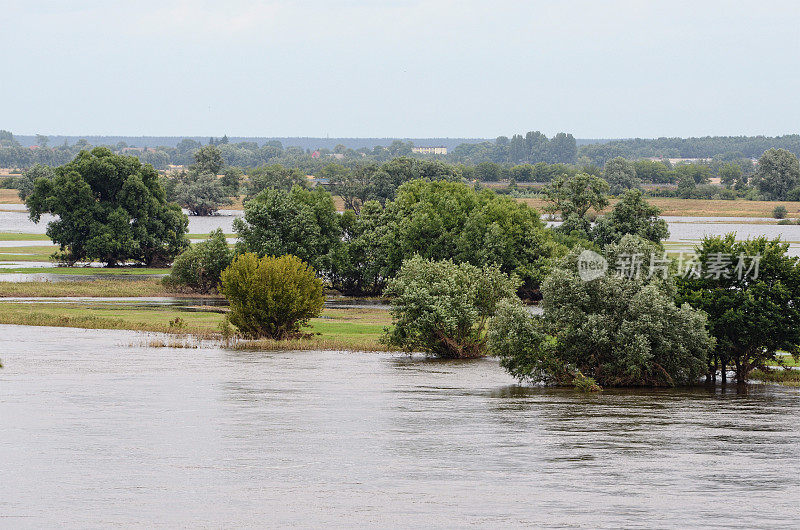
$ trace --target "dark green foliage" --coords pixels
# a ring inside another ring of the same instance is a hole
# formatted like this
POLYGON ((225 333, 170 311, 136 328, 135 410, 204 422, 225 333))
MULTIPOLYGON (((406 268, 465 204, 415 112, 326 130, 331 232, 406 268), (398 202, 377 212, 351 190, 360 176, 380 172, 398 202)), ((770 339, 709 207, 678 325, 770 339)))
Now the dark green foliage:
POLYGON ((346 210, 342 215, 340 221, 342 232, 342 244, 335 247, 330 278, 332 286, 339 291, 351 295, 376 295, 382 292, 389 275, 393 273, 388 266, 384 243, 389 229, 384 224, 384 208, 376 201, 367 201, 363 206, 357 216, 353 210, 346 210))
POLYGON ((800 166, 796 155, 784 149, 770 149, 764 153, 760 159, 753 182, 756 187, 769 198, 777 200, 786 200, 788 193, 800 184, 800 166))
POLYGON ((439 261, 428 260, 417 256, 404 262, 398 275, 388 283, 385 295, 391 297, 394 326, 387 333, 384 339, 389 345, 396 346, 408 351, 422 351, 446 358, 467 358, 485 355, 485 331, 487 320, 494 315, 500 302, 507 299, 516 299, 515 293, 518 283, 517 279, 504 274, 492 266, 476 267, 467 263, 457 264, 449 260, 439 261))
POLYGON ((240 252, 251 252, 261 256, 292 254, 303 260, 322 273, 330 270, 331 257, 337 246, 341 244, 341 231, 338 215, 331 195, 323 190, 308 190, 297 186, 288 191, 276 188, 267 189, 245 204, 243 219, 235 219, 234 228, 240 238, 236 248, 240 252))
POLYGON ((245 336, 256 338, 263 337, 280 340, 298 336, 301 327, 307 324, 309 319, 319 316, 323 308, 324 300, 322 281, 317 277, 313 268, 295 256, 287 255, 279 257, 267 256, 259 259, 255 254, 247 253, 238 256, 221 275, 221 290, 230 303, 229 321, 245 336))
POLYGON ((686 302, 708 314, 710 332, 717 340, 717 346, 709 362, 708 372, 713 377, 719 369, 724 376, 726 367, 734 367, 738 382, 745 382, 752 369, 762 369, 776 360, 776 352, 781 350, 797 355, 800 351, 800 258, 787 256, 789 243, 761 238, 737 242, 734 233, 726 236, 706 237, 698 249, 698 259, 706 272, 709 262, 719 260, 718 256, 732 256, 728 277, 712 275, 683 278, 678 282, 678 301, 686 302), (760 256, 757 279, 748 270, 752 264, 748 256, 760 256), (739 255, 745 256, 741 275, 735 268, 739 263, 739 255))
MULTIPOLYGON (((602 386, 673 386, 695 383, 704 373, 707 355, 714 343, 707 333, 705 316, 687 305, 678 308, 673 301, 674 287, 660 276, 632 278, 609 274, 584 282, 577 273, 577 259, 582 249, 576 248, 547 279, 542 287, 544 314, 541 318, 531 318, 520 306, 508 305, 500 308, 496 317, 490 322, 489 351, 501 357, 501 363, 512 375, 524 381, 561 385, 583 384, 582 377, 589 377, 602 386)), ((637 252, 647 253, 653 249, 652 245, 634 236, 626 236, 619 245, 608 249, 608 257, 637 252)))
POLYGON ((637 178, 636 169, 633 163, 621 157, 618 157, 606 162, 603 176, 610 186, 610 193, 613 195, 619 195, 628 190, 640 188, 641 180, 637 178))
POLYGON ((552 239, 535 210, 488 190, 476 192, 466 185, 456 182, 416 180, 405 184, 398 189, 396 200, 386 204, 384 216, 375 238, 383 251, 384 277, 391 277, 398 271, 403 261, 416 254, 425 258, 437 260, 450 259, 479 266, 495 264, 505 273, 515 273, 522 281, 521 296, 533 298, 549 267, 551 257, 562 250, 552 239))
POLYGON ((169 276, 164 279, 165 284, 176 289, 188 289, 201 292, 209 292, 214 291, 218 288, 222 271, 232 263, 233 253, 229 247, 226 238, 221 229, 217 229, 209 235, 209 240, 194 244, 176 258, 169 276))
POLYGON ((251 199, 263 191, 270 189, 278 189, 286 191, 291 190, 293 186, 308 187, 308 181, 303 173, 296 169, 291 169, 278 164, 260 166, 249 172, 248 176, 247 193, 247 198, 251 199))
POLYGON ((773 209, 773 217, 776 219, 784 219, 786 216, 788 212, 785 206, 781 205, 777 206, 773 209))
POLYGON ((56 176, 51 179, 41 178, 36 180, 33 192, 26 201, 32 221, 38 222, 43 214, 50 213, 59 217, 48 224, 47 235, 61 247, 61 260, 70 263, 81 261, 99 261, 111 266, 128 262, 134 262, 154 266, 168 263, 188 246, 186 231, 188 220, 177 205, 167 203, 164 191, 160 185, 157 172, 149 165, 143 166, 137 158, 116 155, 106 148, 97 148, 89 152, 82 152, 70 163, 55 169, 56 176))
POLYGON ((18 191, 19 198, 24 201, 30 196, 33 191, 35 181, 39 178, 51 179, 56 175, 52 167, 39 164, 35 164, 23 172, 21 176, 16 179, 15 186, 18 191))
POLYGON ((655 243, 659 244, 669 236, 668 224, 664 220, 659 218, 660 209, 649 204, 644 198, 641 190, 629 190, 615 206, 610 214, 600 218, 592 230, 592 239, 600 246, 618 242, 627 234, 636 235, 655 243))

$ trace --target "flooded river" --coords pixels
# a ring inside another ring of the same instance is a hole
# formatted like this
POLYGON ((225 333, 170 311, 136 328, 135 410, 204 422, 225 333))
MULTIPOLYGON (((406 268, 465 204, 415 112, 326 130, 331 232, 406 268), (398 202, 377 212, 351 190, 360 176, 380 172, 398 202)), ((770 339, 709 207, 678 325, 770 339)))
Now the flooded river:
POLYGON ((327 352, 236 352, 215 348, 193 349, 148 348, 146 334, 0 325, 4 369, 0 370, 0 527, 231 526, 480 526, 692 527, 697 526, 787 527, 797 525, 800 478, 800 390, 778 387, 754 386, 747 395, 699 390, 604 392, 598 395, 520 387, 492 360, 442 362, 390 354, 327 352))

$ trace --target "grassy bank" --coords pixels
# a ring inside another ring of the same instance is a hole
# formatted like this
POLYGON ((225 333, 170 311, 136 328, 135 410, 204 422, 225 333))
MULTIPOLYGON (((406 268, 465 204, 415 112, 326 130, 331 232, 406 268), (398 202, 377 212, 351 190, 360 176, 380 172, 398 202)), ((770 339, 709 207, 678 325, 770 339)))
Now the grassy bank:
POLYGON ((800 387, 800 370, 791 370, 777 369, 767 372, 757 370, 753 371, 750 377, 751 380, 756 380, 765 383, 774 383, 786 386, 791 386, 800 387))
MULTIPOLYGON (((144 331, 193 336, 199 338, 217 338, 224 315, 216 311, 188 310, 170 307, 141 307, 134 304, 104 303, 13 303, 0 301, 0 324, 13 324, 35 326, 47 326, 144 331)), ((387 311, 379 309, 348 308, 344 309, 325 309, 320 318, 312 319, 306 331, 312 334, 309 338, 287 341, 237 341, 231 344, 234 348, 259 350, 276 349, 317 349, 383 351, 387 348, 378 342, 384 327, 390 325, 391 319, 387 311)))
POLYGON ((49 261, 52 254, 58 250, 58 246, 54 245, 48 245, 44 246, 30 246, 8 247, 0 247, 0 262, 14 262, 35 261, 39 262, 44 261, 49 261))

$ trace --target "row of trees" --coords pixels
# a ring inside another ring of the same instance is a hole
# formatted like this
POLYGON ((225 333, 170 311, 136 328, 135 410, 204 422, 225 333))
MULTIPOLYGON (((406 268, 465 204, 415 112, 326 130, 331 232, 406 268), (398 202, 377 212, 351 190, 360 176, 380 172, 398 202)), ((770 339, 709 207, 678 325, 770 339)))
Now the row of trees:
MULTIPOLYGON (((500 136, 493 141, 459 144, 446 155, 436 155, 436 159, 472 166, 485 162, 499 164, 506 168, 519 164, 555 163, 604 166, 611 159, 620 157, 632 160, 652 158, 689 158, 706 160, 716 175, 721 166, 727 163, 739 164, 746 173, 751 160, 759 157, 770 148, 783 149, 800 156, 800 135, 740 137, 671 138, 615 140, 580 145, 570 133, 559 133, 550 138, 537 130, 523 134, 500 136)), ((349 163, 368 162, 381 163, 403 155, 429 159, 432 155, 420 155, 412 153, 413 143, 395 140, 388 144, 355 149, 339 145, 331 149, 310 150, 292 146, 285 147, 280 141, 271 140, 262 144, 252 141, 231 143, 226 136, 220 139, 210 138, 207 145, 217 146, 230 165, 246 168, 277 163, 309 173, 330 161, 341 159, 349 163)), ((27 168, 37 163, 54 166, 68 162, 80 151, 93 147, 84 139, 70 145, 51 146, 47 136, 37 135, 38 149, 23 148, 9 131, 0 131, 0 167, 27 168)), ((106 146, 116 153, 132 154, 159 169, 172 165, 188 165, 192 163, 194 152, 204 146, 201 142, 189 138, 181 140, 176 146, 152 146, 127 153, 128 145, 124 142, 106 146)))
POLYGON ((579 148, 579 156, 601 166, 608 160, 618 157, 633 159, 654 157, 677 158, 721 159, 725 160, 760 157, 766 150, 774 148, 787 150, 800 157, 800 134, 791 134, 777 137, 757 136, 721 136, 694 138, 671 138, 614 140, 584 145, 579 148))

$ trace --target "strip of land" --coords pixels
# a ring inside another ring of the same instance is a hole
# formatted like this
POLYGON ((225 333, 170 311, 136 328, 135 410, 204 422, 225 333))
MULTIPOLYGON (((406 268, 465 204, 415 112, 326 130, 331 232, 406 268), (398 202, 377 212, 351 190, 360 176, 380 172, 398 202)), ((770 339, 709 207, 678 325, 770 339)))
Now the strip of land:
MULTIPOLYGON (((162 306, 143 307, 139 304, 99 302, 78 303, 0 302, 0 324, 11 324, 35 326, 49 326, 142 331, 165 333, 178 336, 187 336, 202 339, 220 339, 224 314, 217 308, 203 308, 201 300, 198 306, 191 308, 181 308, 162 306)), ((309 337, 287 341, 234 341, 231 346, 242 349, 271 350, 314 349, 361 351, 384 351, 388 348, 379 342, 384 329, 392 323, 389 312, 383 309, 361 308, 333 309, 326 308, 320 317, 312 319, 304 331, 309 337)))

